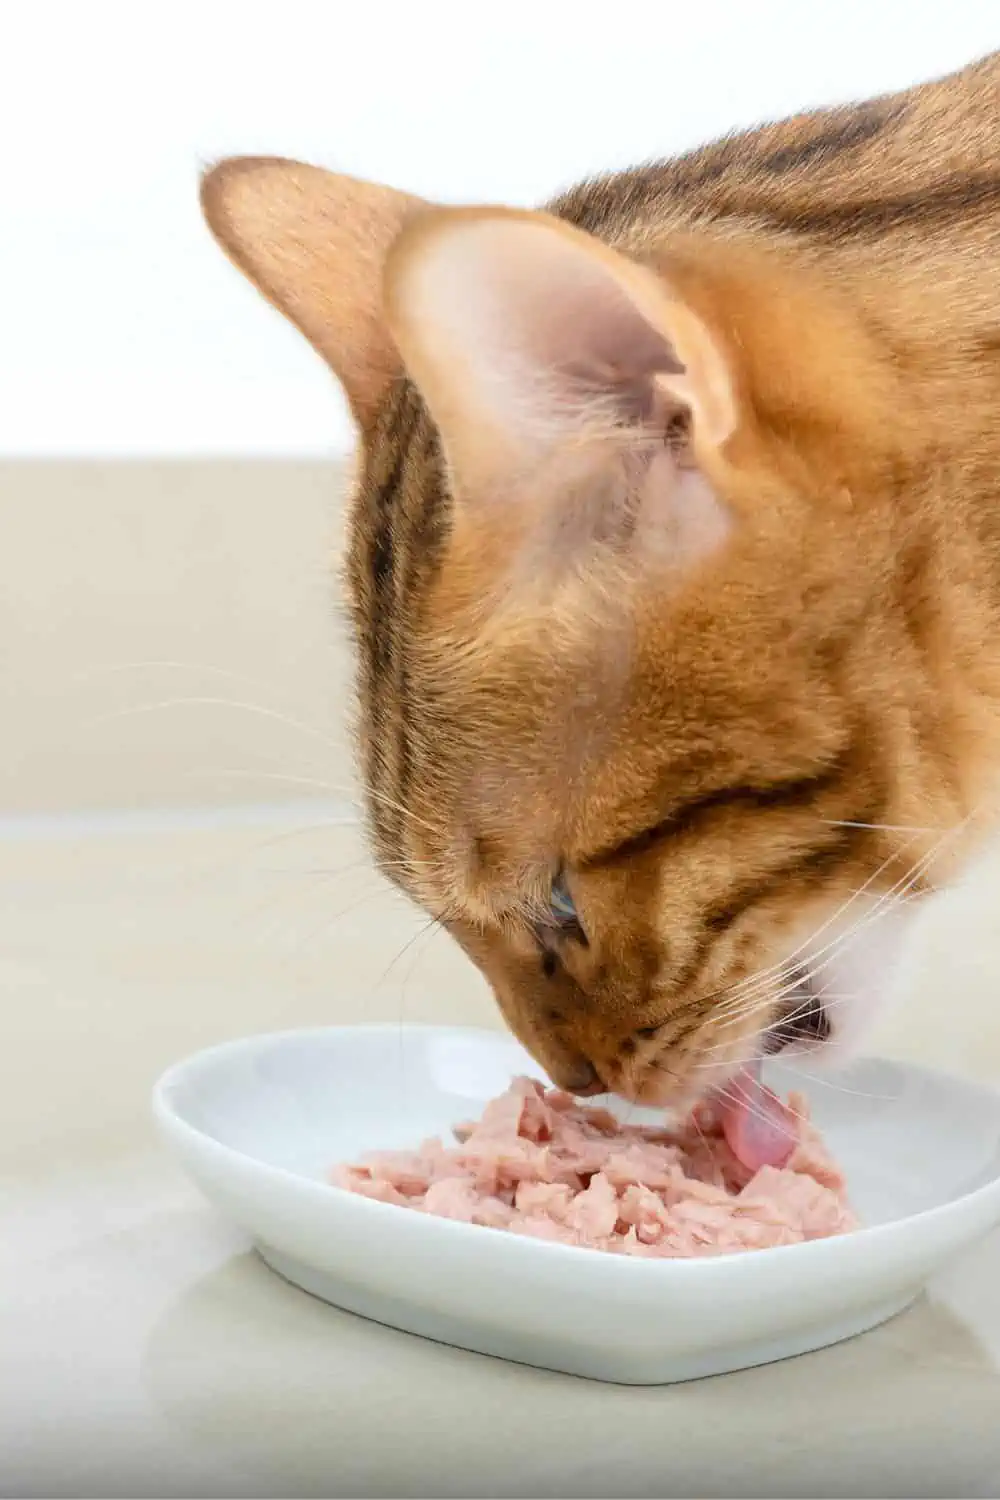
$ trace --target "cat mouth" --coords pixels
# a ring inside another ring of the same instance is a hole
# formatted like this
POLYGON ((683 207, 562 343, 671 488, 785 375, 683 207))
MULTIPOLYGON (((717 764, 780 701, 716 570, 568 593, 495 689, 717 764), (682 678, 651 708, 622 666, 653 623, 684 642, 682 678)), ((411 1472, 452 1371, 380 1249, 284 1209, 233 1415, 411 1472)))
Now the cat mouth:
POLYGON ((785 999, 784 1008, 778 1019, 766 1031, 763 1038, 764 1051, 769 1056, 788 1050, 808 1051, 829 1040, 832 1034, 832 1024, 828 1008, 808 977, 801 974, 785 999))

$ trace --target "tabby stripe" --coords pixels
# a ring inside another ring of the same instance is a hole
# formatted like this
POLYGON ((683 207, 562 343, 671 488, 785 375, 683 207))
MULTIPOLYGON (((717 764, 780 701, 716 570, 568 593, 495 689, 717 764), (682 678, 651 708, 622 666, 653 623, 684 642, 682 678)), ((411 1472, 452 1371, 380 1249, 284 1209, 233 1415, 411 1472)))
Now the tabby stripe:
POLYGON ((838 156, 868 144, 889 128, 900 123, 910 109, 907 100, 881 99, 832 112, 818 112, 800 122, 802 127, 816 126, 814 134, 798 141, 786 139, 798 122, 783 122, 730 136, 673 159, 586 182, 560 196, 550 205, 551 211, 593 234, 614 238, 628 222, 647 220, 654 208, 667 224, 682 210, 707 213, 710 219, 752 213, 766 216, 770 210, 765 206, 754 208, 744 204, 743 195, 768 174, 775 179, 804 168, 832 166, 838 156), (715 190, 724 195, 728 187, 734 196, 732 203, 717 199, 715 190))
POLYGON ((959 222, 981 211, 995 212, 1000 202, 1000 178, 975 176, 957 178, 942 186, 913 193, 832 204, 803 200, 777 208, 770 202, 755 204, 750 196, 741 197, 734 210, 781 229, 845 238, 861 234, 881 234, 890 229, 910 226, 925 227, 952 221, 959 222))
POLYGON ((878 136, 888 124, 896 122, 903 111, 901 107, 889 109, 879 105, 861 105, 853 108, 845 114, 826 123, 823 128, 807 139, 781 146, 760 158, 757 165, 764 170, 780 175, 817 162, 828 163, 838 155, 866 144, 878 136))
POLYGON ((396 565, 395 544, 399 503, 405 480, 408 445, 417 414, 405 388, 398 396, 383 433, 376 440, 386 445, 393 456, 387 473, 375 486, 371 506, 376 522, 368 553, 372 599, 367 666, 372 729, 369 774, 374 792, 384 794, 371 799, 370 815, 377 834, 385 842, 393 826, 398 848, 400 812, 390 817, 389 801, 394 799, 389 766, 385 752, 387 740, 386 726, 395 718, 390 701, 388 714, 385 709, 393 690, 391 672, 395 651, 395 585, 396 565))
POLYGON ((838 785, 846 774, 848 757, 845 753, 823 770, 805 776, 793 778, 763 786, 743 784, 718 788, 678 804, 660 821, 616 844, 580 860, 581 868, 590 869, 609 865, 644 852, 663 839, 688 832, 718 808, 740 806, 756 809, 803 807, 838 785))
POLYGON ((705 914, 703 929, 693 952, 681 971, 670 979, 678 992, 694 985, 716 942, 751 907, 759 903, 785 884, 797 881, 808 882, 831 871, 846 861, 872 835, 866 827, 827 828, 823 841, 801 850, 793 857, 751 882, 745 882, 734 889, 722 904, 705 914))
MULTIPOLYGON (((429 508, 440 504, 441 488, 431 481, 437 445, 436 436, 428 424, 424 429, 422 449, 416 461, 427 480, 416 499, 419 509, 415 516, 404 510, 405 534, 396 581, 396 620, 406 621, 409 603, 416 596, 420 573, 425 563, 424 548, 425 519, 429 508)), ((394 795, 401 808, 406 807, 412 781, 412 758, 409 635, 401 631, 396 642, 396 783, 394 795)), ((401 841, 399 847, 406 848, 406 843, 401 841)))
POLYGON ((394 534, 398 498, 404 479, 408 444, 414 420, 412 407, 403 394, 395 406, 387 432, 382 440, 391 447, 392 461, 388 472, 378 485, 373 504, 377 522, 369 557, 371 582, 375 604, 372 621, 373 671, 378 672, 387 665, 391 657, 392 611, 395 576, 394 534))

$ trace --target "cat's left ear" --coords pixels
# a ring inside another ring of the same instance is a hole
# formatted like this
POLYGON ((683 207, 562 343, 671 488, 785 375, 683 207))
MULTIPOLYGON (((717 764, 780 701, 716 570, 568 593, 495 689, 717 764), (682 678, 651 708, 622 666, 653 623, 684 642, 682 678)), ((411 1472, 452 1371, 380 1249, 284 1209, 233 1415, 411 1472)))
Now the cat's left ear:
POLYGON ((277 158, 233 158, 217 164, 202 180, 201 203, 209 227, 231 260, 308 339, 339 377, 355 416, 363 428, 373 420, 391 383, 402 375, 400 357, 385 321, 382 306, 382 274, 387 251, 406 221, 427 206, 422 200, 392 188, 338 174, 305 163, 277 158))
POLYGON ((529 474, 556 449, 596 429, 684 415, 694 451, 720 448, 738 423, 733 382, 722 348, 699 315, 656 270, 615 251, 579 229, 547 214, 510 209, 435 209, 417 216, 395 242, 386 261, 384 304, 395 340, 438 425, 459 490, 496 489, 529 474))

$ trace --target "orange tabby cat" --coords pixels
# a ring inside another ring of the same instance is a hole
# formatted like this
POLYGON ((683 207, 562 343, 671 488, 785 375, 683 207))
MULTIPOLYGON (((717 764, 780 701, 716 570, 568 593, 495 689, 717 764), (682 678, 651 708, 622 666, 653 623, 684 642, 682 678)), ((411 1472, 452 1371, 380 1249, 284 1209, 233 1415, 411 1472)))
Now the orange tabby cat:
POLYGON ((357 417, 361 449, 348 577, 359 656, 360 738, 375 850, 389 875, 443 922, 489 978, 508 1023, 558 1082, 582 1094, 607 1087, 647 1102, 684 1102, 762 1051, 849 1042, 883 991, 907 896, 930 888, 965 849, 1000 755, 1000 53, 950 78, 869 104, 793 118, 662 164, 586 183, 537 213, 490 207, 448 209, 289 160, 224 161, 203 182, 204 213, 226 252, 329 360, 357 417))

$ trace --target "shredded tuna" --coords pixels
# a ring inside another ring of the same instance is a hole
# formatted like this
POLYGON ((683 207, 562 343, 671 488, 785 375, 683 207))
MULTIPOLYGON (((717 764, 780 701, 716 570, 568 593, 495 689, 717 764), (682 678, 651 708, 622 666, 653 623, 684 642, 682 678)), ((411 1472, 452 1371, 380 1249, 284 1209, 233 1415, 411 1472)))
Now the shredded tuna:
POLYGON ((570 1096, 520 1077, 486 1107, 480 1120, 455 1127, 455 1147, 433 1138, 413 1152, 374 1152, 358 1164, 337 1166, 332 1183, 359 1194, 413 1210, 567 1244, 644 1257, 692 1257, 784 1245, 849 1232, 858 1222, 848 1203, 844 1178, 809 1118, 806 1100, 792 1093, 787 1104, 799 1136, 786 1166, 747 1171, 727 1144, 718 1112, 709 1104, 700 1105, 682 1127, 672 1131, 620 1123, 609 1111, 583 1105, 570 1096))

